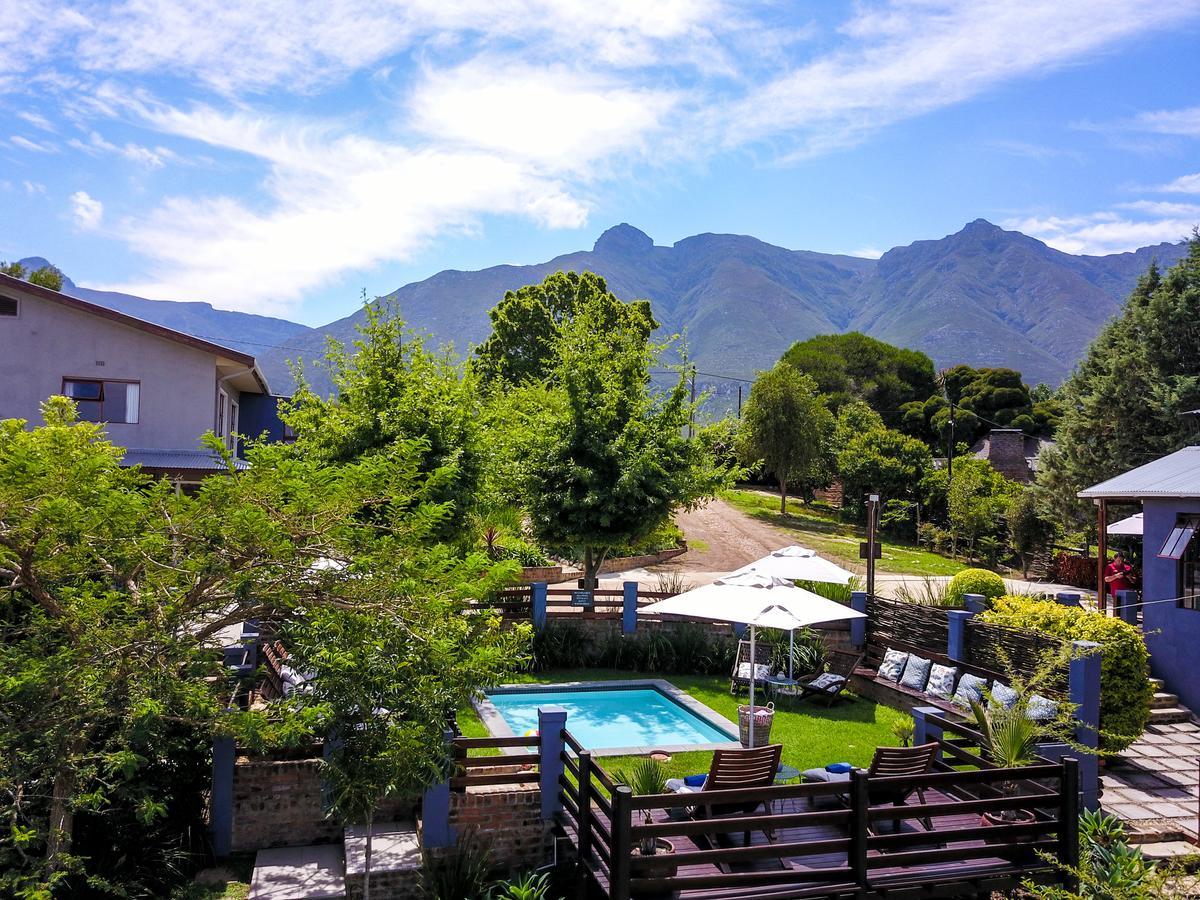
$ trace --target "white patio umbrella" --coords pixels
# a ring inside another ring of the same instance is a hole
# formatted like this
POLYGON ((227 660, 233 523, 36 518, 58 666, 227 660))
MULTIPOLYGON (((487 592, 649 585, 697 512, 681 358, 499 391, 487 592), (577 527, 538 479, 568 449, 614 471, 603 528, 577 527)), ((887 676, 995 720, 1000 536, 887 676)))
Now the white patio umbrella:
MULTIPOLYGON (((792 580, 834 583, 844 585, 853 577, 853 573, 818 555, 814 550, 797 545, 791 545, 775 551, 739 569, 736 573, 751 572, 792 580)), ((794 645, 794 631, 789 629, 789 679, 793 677, 792 660, 794 645)))
POLYGON ((853 573, 818 555, 814 550, 796 545, 791 545, 775 551, 737 570, 738 573, 750 571, 785 579, 834 583, 845 585, 853 578, 853 573))
POLYGON ((1109 535, 1120 535, 1143 536, 1143 513, 1137 513, 1126 518, 1108 525, 1106 530, 1109 535))
POLYGON ((641 610, 646 613, 676 615, 707 620, 748 624, 750 631, 750 743, 753 747, 756 627, 764 627, 789 630, 823 622, 866 617, 861 613, 798 587, 790 580, 753 572, 735 572, 712 583, 648 605, 641 610))

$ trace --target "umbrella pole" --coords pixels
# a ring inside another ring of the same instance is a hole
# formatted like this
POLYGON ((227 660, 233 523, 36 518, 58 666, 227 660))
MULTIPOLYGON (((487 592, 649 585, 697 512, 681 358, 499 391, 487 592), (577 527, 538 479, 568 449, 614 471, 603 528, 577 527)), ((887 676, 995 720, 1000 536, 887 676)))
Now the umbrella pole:
POLYGON ((754 729, 755 721, 754 717, 755 683, 756 678, 755 639, 755 627, 752 623, 750 626, 750 675, 749 698, 749 747, 754 748, 754 729))
POLYGON ((789 635, 788 680, 794 680, 793 674, 794 642, 794 629, 789 629, 789 635))

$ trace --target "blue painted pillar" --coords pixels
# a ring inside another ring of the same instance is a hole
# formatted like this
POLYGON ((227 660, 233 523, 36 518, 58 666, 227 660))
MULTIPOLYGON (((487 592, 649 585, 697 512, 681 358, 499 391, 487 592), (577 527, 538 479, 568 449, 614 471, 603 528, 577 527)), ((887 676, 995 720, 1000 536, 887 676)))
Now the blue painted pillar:
POLYGON ((214 855, 219 858, 228 857, 232 851, 233 813, 233 787, 236 750, 234 739, 228 735, 214 738, 212 746, 212 778, 210 804, 210 829, 214 855))
POLYGON ((531 585, 532 617, 534 630, 540 632, 545 629, 547 618, 547 596, 548 586, 546 582, 536 582, 531 585))
POLYGON ((943 736, 943 729, 939 726, 926 720, 927 714, 940 717, 945 713, 938 707, 916 707, 911 711, 914 723, 913 745, 917 746, 936 741, 941 741, 943 736))
MULTIPOLYGON (((422 805, 422 840, 424 846, 432 848, 448 848, 456 845, 456 834, 450 822, 450 804, 451 794, 449 778, 454 774, 452 769, 451 776, 427 788, 424 794, 422 805)), ((454 735, 452 731, 446 730, 443 735, 447 746, 451 743, 454 735)))
POLYGON ((638 613, 638 583, 634 581, 625 581, 623 587, 622 634, 631 634, 636 633, 638 613))
POLYGON ((967 663, 965 642, 967 622, 976 614, 968 610, 950 609, 948 613, 948 628, 947 655, 951 660, 967 663))
POLYGON ((562 756, 564 745, 562 732, 566 726, 567 711, 558 705, 547 705, 538 707, 538 730, 540 738, 539 761, 541 802, 541 811, 543 820, 552 821, 561 808, 559 781, 564 771, 562 756))
POLYGON ((1138 617, 1139 593, 1133 590, 1123 590, 1117 592, 1117 604, 1116 613, 1121 619, 1129 624, 1136 626, 1138 617))
MULTIPOLYGON (((1098 725, 1100 714, 1100 681, 1101 671, 1100 644, 1089 641, 1074 641, 1073 646, 1074 655, 1069 666, 1069 700, 1074 705, 1077 721, 1075 739, 1081 747, 1094 749, 1099 747, 1098 725)), ((1078 759, 1082 802, 1085 809, 1094 810, 1099 806, 1098 756, 1094 753, 1078 752, 1073 754, 1078 759)))
POLYGON ((1081 594, 1074 592, 1060 592, 1055 595, 1055 600, 1060 604, 1066 606, 1081 607, 1081 594))
MULTIPOLYGON (((852 646, 860 650, 864 648, 866 643, 866 631, 867 619, 858 618, 850 620, 850 638, 852 646)), ((850 607, 863 614, 867 614, 867 593, 863 591, 853 591, 851 595, 850 607)))
POLYGON ((986 610, 987 604, 987 600, 984 595, 976 594, 964 594, 964 606, 966 610, 974 614, 982 613, 986 610))
POLYGON ((244 622, 242 627, 241 642, 247 649, 247 656, 245 660, 251 671, 257 667, 258 648, 261 637, 259 622, 256 618, 244 622))

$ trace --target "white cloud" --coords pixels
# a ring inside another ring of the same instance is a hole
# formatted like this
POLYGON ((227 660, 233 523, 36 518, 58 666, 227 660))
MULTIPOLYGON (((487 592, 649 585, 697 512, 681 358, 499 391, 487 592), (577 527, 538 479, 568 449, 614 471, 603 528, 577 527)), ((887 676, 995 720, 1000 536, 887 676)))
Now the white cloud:
POLYGON ((1139 114, 1130 125, 1136 129, 1160 134, 1193 137, 1200 137, 1200 105, 1194 107, 1176 110, 1163 110, 1151 111, 1139 114))
POLYGON ((92 197, 87 193, 81 190, 72 194, 70 198, 75 225, 84 230, 91 230, 98 227, 103 216, 103 206, 102 202, 92 197))
POLYGON ((544 227, 579 227, 586 219, 588 206, 563 183, 515 160, 473 149, 412 148, 342 133, 329 123, 307 127, 288 121, 223 114, 203 108, 190 112, 160 107, 146 113, 159 127, 182 136, 202 136, 210 145, 255 156, 269 168, 264 188, 270 200, 262 210, 233 197, 169 198, 150 214, 115 224, 113 232, 154 263, 153 277, 109 287, 145 296, 178 299, 207 299, 219 306, 282 313, 307 290, 331 280, 344 270, 408 256, 438 234, 474 225, 485 214, 521 215, 544 227))
POLYGON ((47 142, 38 142, 31 140, 19 135, 14 135, 9 137, 9 143, 18 148, 37 153, 58 153, 58 148, 53 143, 47 142))
POLYGON ((965 2, 961 0, 892 0, 888 3, 863 5, 843 28, 850 46, 784 73, 753 91, 733 108, 726 131, 727 144, 791 133, 799 145, 795 156, 806 156, 853 144, 880 127, 964 100, 1015 78, 1040 76, 1110 47, 1113 43, 1196 15, 1193 0, 1064 0, 1058 3, 965 2))
POLYGON ((21 182, 27 196, 44 195, 46 192, 45 185, 41 183, 28 180, 21 182))
POLYGON ((19 118, 36 127, 46 131, 53 132, 57 130, 51 121, 44 116, 38 113, 30 111, 22 111, 17 114, 19 118))
POLYGON ((177 161, 177 156, 170 150, 159 145, 153 148, 129 142, 120 147, 110 142, 94 130, 89 133, 89 139, 86 143, 76 138, 71 139, 66 143, 73 148, 89 154, 106 153, 117 155, 142 166, 153 169, 162 167, 169 161, 177 161))
POLYGON ((1133 251, 1142 247, 1165 242, 1173 243, 1186 239, 1200 222, 1200 207, 1179 205, 1180 208, 1161 207, 1153 203, 1127 203, 1119 207, 1126 212, 1106 211, 1070 216, 1034 216, 1010 219, 1001 224, 1037 238, 1055 248, 1073 254, 1100 255, 1133 251), (1124 213, 1146 213, 1143 218, 1124 213))
POLYGON ((1166 184, 1155 189, 1160 192, 1167 193, 1200 194, 1200 173, 1195 173, 1182 176, 1166 184))

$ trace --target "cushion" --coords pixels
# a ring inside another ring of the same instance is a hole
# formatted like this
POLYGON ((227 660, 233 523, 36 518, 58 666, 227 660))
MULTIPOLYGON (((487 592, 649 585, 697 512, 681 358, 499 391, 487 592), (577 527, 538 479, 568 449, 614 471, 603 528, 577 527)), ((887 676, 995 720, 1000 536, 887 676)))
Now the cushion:
POLYGON ((831 772, 824 768, 808 769, 801 773, 802 780, 806 782, 824 782, 828 783, 841 782, 848 782, 850 778, 849 771, 845 772, 831 772))
POLYGON ((842 774, 850 772, 854 766, 847 762, 838 762, 829 764, 825 767, 826 771, 837 774, 842 774))
POLYGON ((685 776, 683 780, 685 785, 691 787, 700 787, 705 783, 707 776, 706 774, 697 774, 695 775, 685 776))
POLYGON ((931 660, 911 654, 905 665, 904 672, 900 680, 900 685, 919 691, 924 691, 932 664, 931 660))
POLYGON ((823 673, 809 682, 807 686, 814 689, 828 692, 832 692, 841 687, 847 681, 843 676, 832 673, 823 673))
POLYGON ((983 703, 984 693, 988 683, 986 679, 966 672, 961 678, 953 696, 953 702, 962 707, 969 707, 972 701, 983 703))
POLYGON ((926 692, 932 696, 948 700, 953 694, 957 672, 957 668, 934 663, 930 668, 926 692))
POLYGON ((1026 712, 1027 718, 1040 722, 1052 720, 1056 717, 1058 710, 1058 703, 1041 695, 1035 693, 1029 697, 1026 712))
MULTIPOLYGON (((769 666, 762 664, 755 664, 754 668, 755 676, 755 680, 762 680, 769 676, 769 666)), ((749 663, 741 663, 738 667, 738 679, 748 681, 750 678, 751 668, 749 663)))
POLYGON ((898 682, 904 670, 909 654, 904 652, 891 649, 887 649, 878 671, 879 677, 895 682, 898 682))
POLYGON ((997 680, 993 685, 991 691, 991 701, 1007 709, 1011 709, 1019 699, 1019 694, 1009 686, 997 680))

